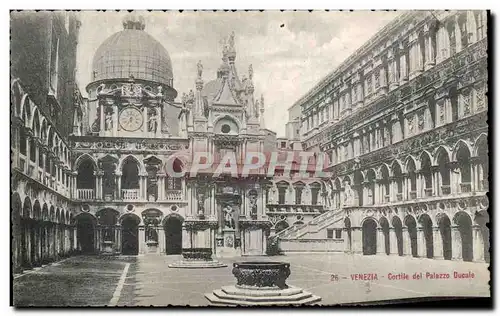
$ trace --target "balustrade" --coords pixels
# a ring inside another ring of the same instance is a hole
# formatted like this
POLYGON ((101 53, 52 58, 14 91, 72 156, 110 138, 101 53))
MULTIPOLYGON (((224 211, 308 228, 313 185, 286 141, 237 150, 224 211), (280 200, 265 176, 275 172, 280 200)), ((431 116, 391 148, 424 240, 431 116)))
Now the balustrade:
POLYGON ((165 196, 165 200, 170 201, 179 201, 183 199, 182 196, 182 190, 167 190, 165 196))
POLYGON ((95 190, 93 189, 77 189, 77 198, 80 200, 91 200, 95 198, 95 190))
POLYGON ((140 189, 122 189, 121 191, 123 200, 139 200, 140 196, 140 189))

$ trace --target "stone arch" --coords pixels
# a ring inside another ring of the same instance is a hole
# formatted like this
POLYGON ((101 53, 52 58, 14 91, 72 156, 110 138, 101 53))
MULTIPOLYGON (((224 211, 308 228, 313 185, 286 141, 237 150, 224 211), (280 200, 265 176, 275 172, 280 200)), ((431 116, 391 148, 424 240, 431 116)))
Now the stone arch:
POLYGON ((378 224, 376 219, 370 216, 371 217, 366 217, 361 221, 362 233, 363 255, 375 255, 377 251, 377 232, 378 224))
POLYGON ((439 159, 442 157, 446 157, 447 161, 451 161, 452 155, 451 150, 447 147, 449 146, 441 145, 435 149, 433 157, 434 157, 433 165, 436 166, 439 164, 439 159))
POLYGON ((470 215, 464 211, 459 211, 455 213, 453 219, 453 223, 458 226, 458 234, 454 234, 453 239, 454 242, 457 243, 455 247, 457 253, 461 253, 461 257, 465 261, 473 261, 473 234, 472 227, 473 223, 472 219, 470 215))
POLYGON ((12 81, 11 86, 11 101, 14 114, 15 117, 22 118, 22 113, 21 100, 23 93, 21 86, 19 83, 19 79, 17 78, 12 81))
POLYGON ((446 260, 451 260, 452 256, 452 241, 451 226, 451 222, 448 216, 444 213, 438 213, 436 216, 436 220, 440 233, 442 241, 442 247, 443 251, 442 254, 434 254, 444 258, 446 260))
POLYGON ((399 256, 403 256, 404 255, 403 234, 402 223, 401 219, 397 216, 393 216, 391 220, 391 223, 395 232, 397 247, 398 254, 399 256))
POLYGON ((375 198, 376 196, 376 184, 377 178, 376 171, 372 168, 367 170, 366 171, 366 178, 365 184, 366 182, 367 197, 368 201, 365 201, 370 205, 374 205, 376 202, 375 198))
POLYGON ((22 212, 22 217, 25 218, 30 218, 32 215, 32 205, 31 200, 27 195, 24 200, 22 212))
POLYGON ((404 224, 407 228, 408 239, 410 243, 409 248, 411 251, 411 255, 414 257, 418 257, 418 251, 417 246, 418 248, 417 235, 417 224, 416 226, 417 221, 413 215, 407 214, 404 219, 404 224))
POLYGON ((34 136, 39 137, 40 137, 41 131, 41 126, 40 113, 38 109, 39 108, 35 106, 34 111, 32 122, 31 121, 30 128, 33 130, 34 136))
POLYGON ((91 162, 95 169, 96 170, 98 169, 98 165, 96 159, 91 155, 87 153, 83 153, 76 158, 73 164, 73 170, 76 171, 82 162, 86 161, 86 160, 91 162))
POLYGON ((424 234, 425 242, 425 256, 428 258, 433 258, 434 256, 434 242, 433 237, 434 233, 433 228, 433 223, 431 218, 428 214, 424 213, 418 217, 418 222, 423 230, 424 234))
POLYGON ((474 153, 474 149, 470 144, 470 143, 464 140, 460 139, 460 141, 459 139, 455 145, 454 145, 451 156, 451 161, 457 161, 457 156, 458 152, 461 148, 465 148, 469 153, 469 154, 471 157, 474 153))
POLYGON ((229 135, 235 134, 237 135, 241 129, 242 125, 240 121, 235 117, 231 115, 227 114, 219 117, 214 120, 213 124, 214 128, 214 132, 218 134, 231 134, 229 135), (230 127, 231 128, 229 132, 225 132, 222 130, 224 125, 223 122, 227 122, 230 127), (236 130, 232 130, 235 126, 236 130))
POLYGON ((184 218, 180 215, 176 213, 170 213, 163 219, 162 226, 164 227, 165 235, 165 255, 176 254, 180 254, 182 251, 182 229, 184 218))
POLYGON ((31 214, 31 218, 35 220, 43 220, 42 213, 42 209, 38 200, 35 200, 35 201, 33 205, 33 210, 31 214))
POLYGON ((92 214, 87 212, 83 212, 78 214, 70 220, 75 223, 77 234, 77 250, 78 250, 85 254, 95 252, 95 230, 97 223, 97 218, 92 214))
MULTIPOLYGON (((481 133, 475 140, 472 152, 474 157, 480 156, 481 153, 479 151, 481 145, 484 144, 488 145, 488 139, 487 134, 483 133, 481 133)), ((488 148, 488 146, 485 147, 488 148)))
POLYGON ((26 94, 26 93, 22 95, 20 102, 20 110, 19 117, 23 120, 26 127, 29 127, 31 124, 31 107, 30 100, 28 94, 26 94))
POLYGON ((358 203, 357 204, 358 206, 362 206, 364 202, 363 199, 363 190, 364 182, 365 178, 363 173, 359 170, 356 170, 354 173, 353 178, 354 176, 354 182, 353 187, 355 195, 355 199, 358 203))
POLYGON ((488 226, 489 221, 489 217, 488 210, 482 210, 475 213, 474 219, 474 223, 479 226, 479 229, 472 233, 479 234, 474 237, 477 239, 482 239, 482 249, 475 249, 474 254, 475 252, 474 259, 475 260, 479 261, 483 260, 489 263, 490 261, 490 234, 488 226))
POLYGON ((122 171, 123 169, 124 164, 128 161, 132 160, 133 161, 137 164, 139 173, 145 173, 145 169, 144 165, 140 159, 135 155, 131 154, 128 155, 120 159, 119 160, 117 168, 117 170, 122 171))
POLYGON ((381 186, 381 202, 386 203, 390 201, 390 180, 391 174, 389 166, 384 163, 380 166, 379 171, 379 178, 381 186))
POLYGON ((134 213, 126 213, 121 216, 119 220, 121 225, 122 237, 121 244, 122 254, 127 255, 137 255, 139 251, 139 226, 141 222, 141 218, 134 213))
POLYGON ((49 219, 51 222, 55 222, 55 209, 54 205, 51 205, 49 211, 49 219))
POLYGON ((380 252, 383 250, 388 255, 390 255, 391 251, 390 246, 391 248, 390 241, 390 228, 389 223, 386 217, 385 216, 381 216, 379 220, 379 222, 380 228, 384 237, 384 244, 383 249, 381 249, 380 248, 380 252))

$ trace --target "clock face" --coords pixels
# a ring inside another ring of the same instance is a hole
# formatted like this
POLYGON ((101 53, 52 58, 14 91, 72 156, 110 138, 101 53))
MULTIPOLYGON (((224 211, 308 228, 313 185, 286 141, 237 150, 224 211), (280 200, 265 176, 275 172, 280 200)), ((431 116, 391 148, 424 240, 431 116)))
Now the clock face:
POLYGON ((121 111, 119 119, 120 126, 125 130, 128 131, 135 131, 139 129, 142 125, 143 123, 143 118, 142 114, 137 108, 131 107, 127 107, 121 111))

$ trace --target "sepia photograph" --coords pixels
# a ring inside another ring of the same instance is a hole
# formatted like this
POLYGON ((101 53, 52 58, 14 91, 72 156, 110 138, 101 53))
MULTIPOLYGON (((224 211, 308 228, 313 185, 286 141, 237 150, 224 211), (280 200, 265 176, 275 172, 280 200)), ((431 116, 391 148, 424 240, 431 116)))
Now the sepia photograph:
POLYGON ((10 15, 10 249, 11 307, 179 307, 324 306, 374 306, 449 299, 491 299, 490 262, 488 79, 488 10, 257 10, 253 11, 137 10, 11 10, 10 15))

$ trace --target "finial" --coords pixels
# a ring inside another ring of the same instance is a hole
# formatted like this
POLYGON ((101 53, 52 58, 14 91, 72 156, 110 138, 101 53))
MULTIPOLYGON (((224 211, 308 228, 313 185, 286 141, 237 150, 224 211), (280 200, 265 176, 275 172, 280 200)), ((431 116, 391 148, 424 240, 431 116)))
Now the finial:
POLYGON ((144 30, 145 28, 145 18, 135 13, 129 13, 124 17, 123 21, 123 25, 124 29, 139 30, 144 30))

